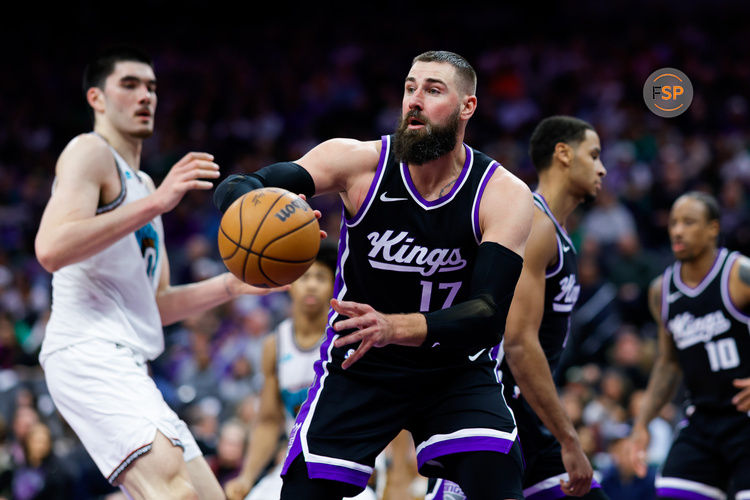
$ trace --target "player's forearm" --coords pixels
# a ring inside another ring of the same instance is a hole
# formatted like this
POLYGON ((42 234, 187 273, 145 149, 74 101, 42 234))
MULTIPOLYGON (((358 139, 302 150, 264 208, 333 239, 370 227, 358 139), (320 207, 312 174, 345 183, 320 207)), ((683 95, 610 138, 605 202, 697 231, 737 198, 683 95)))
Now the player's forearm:
POLYGON ((157 293, 156 299, 162 322, 164 326, 183 320, 193 315, 198 314, 228 301, 234 296, 229 285, 229 273, 225 273, 199 282, 184 285, 170 286, 157 293))
POLYGON ((110 211, 90 218, 67 222, 54 227, 44 224, 37 235, 35 245, 37 258, 42 266, 49 272, 53 272, 63 267, 86 259, 104 250, 119 240, 142 227, 161 213, 157 200, 150 196, 110 211))
POLYGON ((260 474, 268 463, 274 456, 278 448, 279 438, 281 434, 281 427, 277 422, 269 420, 262 420, 253 430, 250 436, 247 454, 244 461, 241 475, 252 485, 258 478, 260 474))
POLYGON ((424 315, 419 313, 414 313, 410 314, 394 314, 388 316, 390 320, 397 339, 392 343, 408 346, 420 346, 424 341, 427 335, 427 324, 424 315))
POLYGON ((660 357, 654 365, 644 397, 634 425, 639 425, 647 428, 650 421, 657 416, 662 407, 672 399, 678 387, 682 377, 682 372, 677 361, 665 359, 660 357))
POLYGON ((576 443, 578 439, 574 426, 565 412, 558 396, 545 355, 538 342, 527 342, 504 345, 505 355, 512 373, 523 396, 547 428, 561 444, 576 443))

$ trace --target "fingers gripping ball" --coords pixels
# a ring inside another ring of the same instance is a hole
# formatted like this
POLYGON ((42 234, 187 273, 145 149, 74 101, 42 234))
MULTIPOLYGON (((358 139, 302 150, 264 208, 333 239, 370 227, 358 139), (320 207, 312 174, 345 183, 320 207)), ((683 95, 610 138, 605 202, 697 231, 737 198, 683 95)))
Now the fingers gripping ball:
POLYGON ((222 216, 218 236, 219 251, 225 265, 237 277, 249 284, 262 287, 275 287, 291 283, 303 274, 314 262, 320 246, 320 227, 312 208, 299 196, 280 188, 267 187, 251 191, 234 201, 222 216))

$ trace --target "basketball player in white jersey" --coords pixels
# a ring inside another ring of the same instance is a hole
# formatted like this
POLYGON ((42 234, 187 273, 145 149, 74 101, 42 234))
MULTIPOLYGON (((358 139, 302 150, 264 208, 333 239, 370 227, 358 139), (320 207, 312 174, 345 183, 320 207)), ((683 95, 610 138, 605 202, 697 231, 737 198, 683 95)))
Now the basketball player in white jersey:
POLYGON ((172 210, 189 189, 210 189, 220 170, 210 154, 191 152, 174 165, 158 188, 139 168, 143 139, 152 135, 156 102, 156 80, 150 59, 135 49, 122 48, 106 51, 88 65, 84 78, 85 97, 94 114, 94 132, 76 137, 66 146, 57 163, 55 184, 36 237, 36 256, 43 267, 54 275, 52 310, 40 356, 49 391, 60 413, 72 427, 103 474, 133 499, 217 499, 225 496, 184 423, 170 409, 147 372, 147 362, 159 356, 164 346, 162 326, 223 303, 240 294, 266 292, 245 284, 228 273, 186 286, 171 286, 160 214, 172 210))

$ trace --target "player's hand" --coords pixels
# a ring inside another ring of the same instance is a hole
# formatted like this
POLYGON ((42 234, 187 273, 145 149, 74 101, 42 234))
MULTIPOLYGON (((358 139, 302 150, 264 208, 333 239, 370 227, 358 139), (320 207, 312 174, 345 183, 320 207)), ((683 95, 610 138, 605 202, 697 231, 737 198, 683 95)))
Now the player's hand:
MULTIPOLYGON (((318 220, 322 218, 322 213, 318 210, 313 209, 313 212, 315 216, 318 220)), ((326 231, 322 230, 320 232, 321 239, 323 239, 327 238, 327 234, 326 231)), ((305 201, 307 201, 306 199, 306 195, 302 194, 298 194, 299 197, 305 201)))
POLYGON ((593 470, 590 463, 578 441, 573 444, 567 445, 562 445, 561 451, 563 464, 569 476, 569 481, 560 480, 560 486, 562 491, 569 496, 582 496, 588 493, 591 487, 591 483, 593 476, 593 470))
POLYGON ((240 295, 264 295, 276 292, 284 292, 290 290, 290 285, 286 285, 279 287, 271 288, 257 287, 246 283, 239 279, 231 273, 229 272, 224 274, 224 284, 228 294, 232 297, 236 297, 240 295))
POLYGON ((215 179, 220 176, 219 167, 213 160, 213 155, 200 152, 192 152, 187 154, 174 165, 154 193, 158 200, 161 213, 167 212, 173 209, 182 198, 187 191, 195 189, 206 190, 213 188, 213 183, 204 179, 215 179))
POLYGON ((642 425, 635 425, 629 439, 629 452, 631 464, 636 475, 641 478, 645 477, 648 471, 647 456, 647 450, 650 440, 650 434, 646 427, 642 425))
POLYGON ((382 347, 391 343, 394 336, 394 331, 387 315, 380 313, 370 306, 350 301, 340 301, 332 298, 331 305, 335 311, 344 316, 348 316, 348 319, 336 322, 333 327, 337 331, 355 329, 355 331, 338 339, 334 343, 335 347, 340 347, 362 341, 356 351, 347 357, 342 364, 342 368, 346 369, 362 357, 371 347, 382 347))
POLYGON ((249 492, 252 486, 251 482, 243 476, 241 475, 227 482, 224 487, 224 490, 228 500, 243 500, 249 492))
POLYGON ((732 405, 733 403, 739 412, 750 412, 750 378, 744 378, 742 379, 737 379, 733 380, 733 384, 736 388, 741 389, 732 399, 732 405))

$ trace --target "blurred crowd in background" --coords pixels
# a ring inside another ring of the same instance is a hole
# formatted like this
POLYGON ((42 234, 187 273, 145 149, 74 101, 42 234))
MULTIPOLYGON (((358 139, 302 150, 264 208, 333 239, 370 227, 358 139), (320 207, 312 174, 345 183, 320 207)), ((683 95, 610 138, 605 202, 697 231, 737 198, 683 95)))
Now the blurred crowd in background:
MULTIPOLYGON (((682 3, 682 15, 665 24, 617 1, 605 8, 591 1, 552 9, 546 22, 510 7, 479 8, 462 20, 455 13, 389 10, 368 13, 366 22, 325 22, 300 15, 285 28, 257 19, 225 20, 224 30, 211 37, 185 30, 184 21, 200 9, 191 2, 168 23, 142 21, 149 38, 131 38, 82 12, 78 29, 66 29, 40 20, 34 33, 16 28, 17 44, 38 55, 10 54, 11 74, 0 80, 0 359, 0 497, 98 499, 112 491, 54 408, 45 386, 37 357, 50 307, 50 276, 35 261, 33 239, 52 185, 56 158, 68 140, 91 129, 80 83, 84 62, 97 48, 127 40, 152 54, 159 83, 155 135, 144 143, 142 168, 158 182, 173 164, 189 150, 212 152, 225 175, 253 171, 272 162, 297 159, 313 145, 335 136, 372 139, 393 131, 400 113, 402 83, 414 55, 429 49, 449 49, 464 55, 479 74, 478 111, 468 125, 466 142, 490 155, 534 187, 535 174, 526 151, 534 124, 550 114, 570 114, 591 122, 600 135, 607 174, 601 196, 575 213, 568 230, 578 249, 581 292, 565 354, 556 377, 563 400, 610 498, 653 498, 653 479, 637 480, 623 458, 623 445, 654 359, 656 330, 645 303, 648 284, 672 259, 666 228, 669 206, 677 196, 693 188, 713 193, 721 202, 722 245, 750 255, 750 147, 748 134, 750 67, 743 21, 749 12, 740 2, 718 2, 709 5, 682 3), (676 119, 662 119, 647 111, 641 93, 648 74, 663 67, 677 67, 691 78, 695 97, 688 111, 676 119)), ((190 426, 221 483, 238 473, 247 434, 257 412, 262 339, 288 314, 289 298, 279 293, 261 298, 247 297, 165 329, 166 350, 150 367, 165 398, 190 426)), ((210 192, 194 192, 163 217, 173 285, 202 279, 225 271, 215 245, 220 214, 213 206, 210 192)), ((683 413, 682 392, 652 425, 651 474, 659 467, 683 413)), ((330 238, 337 238, 341 209, 336 196, 312 199, 330 238)), ((665 16, 676 2, 666 2, 658 12, 665 16)))

